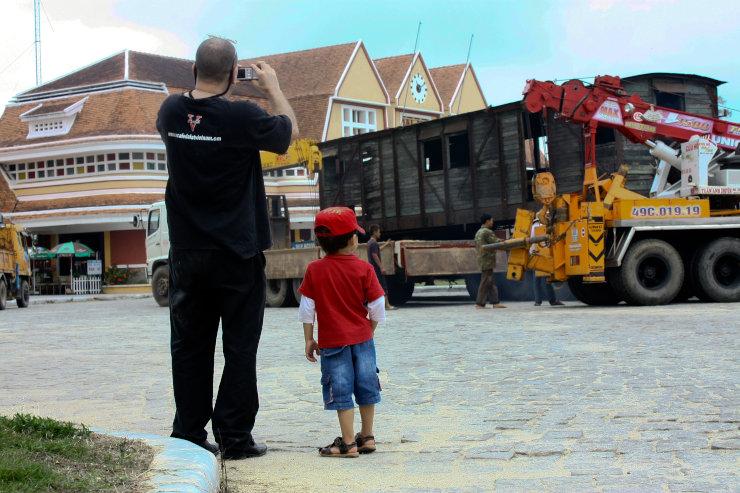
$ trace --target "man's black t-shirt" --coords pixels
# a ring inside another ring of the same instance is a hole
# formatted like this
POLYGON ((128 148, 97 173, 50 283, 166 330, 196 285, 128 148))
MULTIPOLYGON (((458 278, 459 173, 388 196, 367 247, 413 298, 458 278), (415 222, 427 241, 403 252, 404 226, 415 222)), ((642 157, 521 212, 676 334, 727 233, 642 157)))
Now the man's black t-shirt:
POLYGON ((372 237, 367 241, 367 250, 368 262, 377 270, 381 269, 380 268, 373 257, 373 254, 377 254, 380 259, 380 247, 376 239, 372 237))
POLYGON ((166 145, 169 174, 165 199, 167 209, 170 241, 173 248, 194 249, 223 249, 231 251, 243 258, 249 258, 269 248, 272 244, 259 149, 283 154, 290 145, 292 123, 285 115, 271 116, 254 104, 247 102, 232 102, 220 97, 193 99, 184 95, 172 95, 163 102, 158 114, 157 127, 166 145))

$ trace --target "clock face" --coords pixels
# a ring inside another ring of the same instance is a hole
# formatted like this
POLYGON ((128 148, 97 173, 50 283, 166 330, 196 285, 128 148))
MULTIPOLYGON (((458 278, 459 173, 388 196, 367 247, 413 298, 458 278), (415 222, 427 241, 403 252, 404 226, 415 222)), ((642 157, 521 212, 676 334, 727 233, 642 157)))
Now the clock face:
POLYGON ((411 80, 410 84, 410 88, 411 94, 417 103, 423 103, 426 98, 428 88, 426 82, 421 74, 415 74, 411 80))

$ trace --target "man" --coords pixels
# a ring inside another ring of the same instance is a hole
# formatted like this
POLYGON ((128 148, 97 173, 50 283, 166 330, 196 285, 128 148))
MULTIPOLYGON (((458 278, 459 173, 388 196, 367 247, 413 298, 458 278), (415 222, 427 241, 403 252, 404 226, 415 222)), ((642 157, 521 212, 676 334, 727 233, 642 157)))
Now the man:
MULTIPOLYGON (((547 297, 548 301, 551 306, 561 306, 565 304, 557 299, 553 286, 547 282, 545 276, 538 276, 535 270, 534 275, 533 289, 534 289, 535 306, 542 306, 543 290, 547 297)), ((531 230, 531 237, 536 236, 535 232, 537 227, 541 225, 540 219, 535 216, 531 230)), ((536 253, 536 246, 533 244, 530 248, 530 254, 536 253)))
POLYGON ((488 299, 490 298, 493 308, 507 308, 500 303, 498 291, 495 281, 494 275, 495 261, 495 251, 482 248, 485 245, 495 243, 500 241, 493 232, 493 220, 490 214, 485 213, 480 217, 481 227, 475 235, 475 240, 479 265, 481 270, 481 280, 479 285, 476 304, 476 308, 481 309, 485 308, 488 299))
POLYGON ((224 97, 236 81, 237 55, 232 42, 218 38, 210 38, 199 45, 193 70, 196 79, 195 90, 167 97, 160 109, 156 125, 166 145, 169 173, 165 197, 171 243, 169 284, 173 386, 176 408, 172 436, 193 442, 228 459, 264 455, 266 446, 255 444, 251 434, 259 406, 256 382, 256 357, 262 326, 265 299, 264 250, 272 246, 259 151, 285 152, 298 131, 294 113, 281 91, 274 69, 262 61, 252 66, 258 79, 252 82, 269 100, 273 116, 248 101, 230 101, 224 97), (225 364, 214 408, 213 389, 214 353, 219 321, 222 325, 225 364), (208 442, 205 427, 210 419, 218 447, 208 442))
POLYGON ((390 304, 389 299, 387 286, 385 278, 385 271, 382 265, 381 258, 381 249, 385 247, 388 243, 387 241, 382 247, 378 242, 381 236, 381 230, 379 225, 374 224, 369 227, 369 232, 371 236, 367 244, 367 249, 368 261, 373 267, 377 278, 385 294, 385 310, 395 310, 395 307, 390 304))

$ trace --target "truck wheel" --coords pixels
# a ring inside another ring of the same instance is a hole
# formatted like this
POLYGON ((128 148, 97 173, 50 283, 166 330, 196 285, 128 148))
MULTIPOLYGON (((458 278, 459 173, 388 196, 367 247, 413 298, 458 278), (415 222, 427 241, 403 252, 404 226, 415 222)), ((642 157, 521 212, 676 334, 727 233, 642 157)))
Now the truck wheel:
POLYGON ((151 282, 152 292, 154 298, 157 304, 162 307, 166 307, 169 306, 169 265, 161 265, 155 269, 151 282))
POLYGON ((576 299, 588 305, 595 306, 613 306, 618 304, 622 299, 620 295, 616 292, 609 283, 584 283, 582 276, 570 276, 567 281, 568 286, 571 292, 576 299))
POLYGON ((394 275, 386 278, 388 290, 388 296, 390 304, 394 306, 399 306, 404 304, 412 298, 414 290, 415 284, 413 281, 407 280, 401 275, 394 275))
POLYGON ((476 301, 481 278, 481 274, 470 274, 465 277, 465 283, 467 291, 472 301, 476 301))
POLYGON ((285 279, 268 279, 266 285, 266 304, 270 307, 277 308, 287 306, 292 296, 292 289, 289 284, 291 280, 285 279))
POLYGON ((5 310, 7 306, 7 286, 3 277, 0 277, 0 310, 5 310))
POLYGON ((740 238, 723 237, 712 241, 701 249, 692 266, 694 279, 699 287, 699 291, 711 301, 720 302, 733 302, 740 301, 740 238))
POLYGON ((300 305, 301 295, 299 289, 302 283, 303 279, 292 279, 291 283, 292 287, 292 291, 293 297, 296 303, 300 305))
POLYGON ((22 280, 20 290, 16 298, 17 306, 20 308, 25 308, 29 306, 30 302, 30 288, 29 284, 27 280, 22 280))
POLYGON ((618 274, 620 278, 618 282, 622 287, 625 298, 628 303, 638 305, 657 305, 668 304, 677 296, 681 289, 684 281, 684 266, 680 255, 674 247, 665 241, 654 239, 645 239, 637 242, 630 247, 625 256, 618 274))

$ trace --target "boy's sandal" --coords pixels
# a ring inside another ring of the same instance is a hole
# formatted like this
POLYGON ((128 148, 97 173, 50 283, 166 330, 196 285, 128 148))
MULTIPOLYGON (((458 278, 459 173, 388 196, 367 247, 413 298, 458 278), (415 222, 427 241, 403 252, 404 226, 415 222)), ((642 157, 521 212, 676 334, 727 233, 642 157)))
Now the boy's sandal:
POLYGON ((354 458, 359 457, 356 441, 349 444, 344 443, 342 437, 337 437, 333 442, 333 443, 325 447, 319 448, 320 456, 325 457, 348 458, 354 458), (354 452, 350 451, 355 448, 354 452))
POLYGON ((363 437, 359 432, 355 436, 355 441, 358 447, 358 452, 361 454, 368 454, 376 451, 375 437, 371 435, 363 437))

